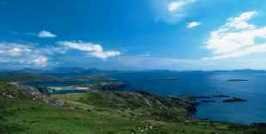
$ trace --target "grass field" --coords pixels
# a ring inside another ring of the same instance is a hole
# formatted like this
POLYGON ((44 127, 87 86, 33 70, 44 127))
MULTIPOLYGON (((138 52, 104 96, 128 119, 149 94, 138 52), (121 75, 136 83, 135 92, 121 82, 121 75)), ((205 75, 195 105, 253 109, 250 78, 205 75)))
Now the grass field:
POLYGON ((20 90, 13 86, 1 81, 0 86, 0 134, 264 134, 266 129, 249 126, 240 126, 222 123, 203 121, 194 121, 186 119, 186 110, 182 104, 178 104, 166 99, 162 99, 157 97, 138 93, 120 93, 101 91, 82 94, 54 95, 47 98, 53 100, 60 100, 64 102, 63 106, 54 105, 50 103, 48 104, 40 100, 36 100, 32 97, 27 95, 20 90))

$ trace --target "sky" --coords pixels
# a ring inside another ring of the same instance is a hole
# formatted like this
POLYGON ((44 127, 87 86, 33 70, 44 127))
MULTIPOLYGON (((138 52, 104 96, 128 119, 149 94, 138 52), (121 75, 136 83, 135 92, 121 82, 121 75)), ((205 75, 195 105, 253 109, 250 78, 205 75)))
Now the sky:
POLYGON ((156 69, 179 70, 222 70, 245 69, 266 69, 266 0, 74 0, 41 0, 0 0, 0 69, 15 69, 30 68, 47 69, 61 67, 71 67, 94 68, 110 70, 152 70, 156 69))

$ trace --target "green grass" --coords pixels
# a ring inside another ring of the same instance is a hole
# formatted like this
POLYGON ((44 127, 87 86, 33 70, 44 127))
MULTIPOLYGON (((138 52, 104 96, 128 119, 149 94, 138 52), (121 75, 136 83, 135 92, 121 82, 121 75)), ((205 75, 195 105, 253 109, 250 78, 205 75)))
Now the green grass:
POLYGON ((173 106, 172 104, 161 101, 164 105, 158 104, 158 98, 151 96, 147 96, 139 94, 127 93, 101 92, 82 94, 55 95, 50 97, 66 101, 64 107, 52 106, 40 101, 33 101, 31 97, 25 95, 14 86, 4 83, 0 83, 0 93, 9 93, 17 97, 11 99, 0 94, 0 134, 217 134, 264 134, 266 129, 247 126, 237 126, 229 124, 203 121, 193 121, 185 119, 185 109, 180 105, 173 106))

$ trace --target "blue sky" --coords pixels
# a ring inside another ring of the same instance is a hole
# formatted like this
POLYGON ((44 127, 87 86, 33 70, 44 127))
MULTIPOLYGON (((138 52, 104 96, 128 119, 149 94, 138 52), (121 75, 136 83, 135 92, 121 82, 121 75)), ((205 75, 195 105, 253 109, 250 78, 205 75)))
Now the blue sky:
POLYGON ((16 69, 23 68, 42 68, 46 69, 56 67, 77 67, 124 70, 162 69, 179 70, 217 70, 240 69, 266 69, 266 25, 266 1, 262 0, 251 0, 249 1, 239 0, 125 0, 53 0, 39 1, 37 0, 0 0, 0 14, 1 18, 0 27, 0 63, 2 69, 12 68, 16 69))

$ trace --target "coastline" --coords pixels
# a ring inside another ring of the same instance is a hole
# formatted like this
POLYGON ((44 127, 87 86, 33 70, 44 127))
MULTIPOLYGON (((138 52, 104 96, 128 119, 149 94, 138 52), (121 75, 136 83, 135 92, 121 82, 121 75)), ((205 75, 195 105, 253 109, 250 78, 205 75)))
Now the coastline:
POLYGON ((265 133, 266 128, 264 124, 243 125, 202 120, 194 118, 193 116, 196 111, 197 102, 195 103, 188 97, 163 97, 141 91, 133 92, 117 90, 91 90, 86 93, 79 93, 47 95, 41 94, 35 90, 28 90, 28 86, 21 86, 2 83, 0 85, 0 106, 3 108, 4 112, 0 111, 0 132, 12 134, 20 133, 24 134, 31 133, 47 134, 50 132, 65 134, 87 134, 88 131, 96 133, 108 134, 112 133, 135 134, 158 134, 165 133, 163 134, 183 133, 187 134, 196 133, 216 133, 239 134, 254 132, 261 134, 265 133))

